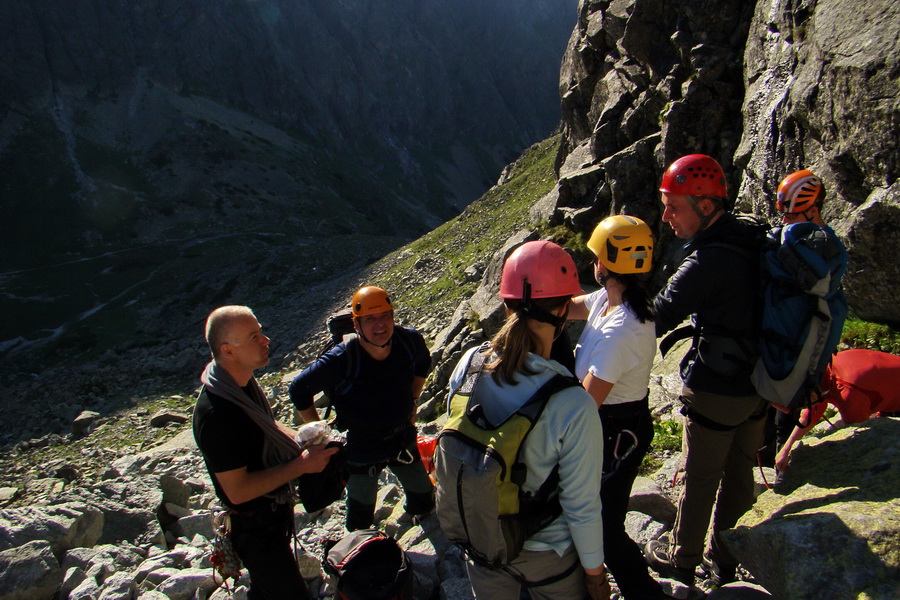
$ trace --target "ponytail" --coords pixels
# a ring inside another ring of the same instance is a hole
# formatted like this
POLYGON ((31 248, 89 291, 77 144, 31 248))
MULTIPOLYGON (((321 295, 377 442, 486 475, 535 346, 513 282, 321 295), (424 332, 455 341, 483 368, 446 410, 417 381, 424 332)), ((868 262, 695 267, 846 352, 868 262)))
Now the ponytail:
MULTIPOLYGON (((516 385, 515 376, 520 373, 526 375, 533 375, 537 373, 527 367, 526 360, 529 353, 541 354, 543 347, 541 340, 528 325, 529 318, 522 309, 521 300, 507 300, 506 305, 511 311, 502 327, 492 340, 491 346, 495 359, 486 364, 487 369, 498 384, 516 385)), ((549 298, 533 299, 529 302, 546 311, 553 311, 564 305, 569 300, 570 296, 549 298)))

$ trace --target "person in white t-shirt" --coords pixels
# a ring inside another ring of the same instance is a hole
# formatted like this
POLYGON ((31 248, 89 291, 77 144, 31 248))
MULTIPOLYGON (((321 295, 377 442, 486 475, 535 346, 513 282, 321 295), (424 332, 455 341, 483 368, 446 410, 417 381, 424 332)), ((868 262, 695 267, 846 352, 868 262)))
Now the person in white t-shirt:
POLYGON ((575 374, 598 405, 604 433, 603 479, 601 488, 604 552, 607 567, 614 577, 625 600, 654 600, 667 598, 660 586, 650 575, 641 550, 625 531, 625 521, 631 489, 641 463, 648 450, 654 434, 648 403, 648 382, 657 345, 649 294, 644 287, 643 276, 651 270, 653 245, 651 230, 642 220, 631 216, 617 215, 604 219, 595 229, 587 245, 596 257, 595 278, 602 287, 598 291, 573 298, 568 319, 587 319, 586 326, 575 348, 575 374))

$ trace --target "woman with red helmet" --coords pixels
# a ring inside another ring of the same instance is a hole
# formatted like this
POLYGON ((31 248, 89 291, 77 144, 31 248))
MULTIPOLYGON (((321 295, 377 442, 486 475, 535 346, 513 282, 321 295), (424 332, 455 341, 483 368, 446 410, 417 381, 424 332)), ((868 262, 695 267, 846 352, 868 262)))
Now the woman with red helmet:
MULTIPOLYGON (((570 599, 609 599, 610 589, 604 568, 600 495, 601 466, 596 457, 602 454, 602 433, 594 401, 585 390, 576 384, 555 393, 523 442, 520 455, 527 468, 522 490, 532 493, 558 468, 561 515, 525 541, 523 551, 502 569, 491 569, 469 561, 467 567, 475 598, 479 600, 518 600, 524 585, 534 600, 570 599), (528 585, 541 580, 542 585, 528 585)), ((573 259, 560 246, 548 241, 534 241, 518 246, 504 263, 499 293, 507 308, 507 320, 490 343, 466 352, 450 378, 450 398, 460 389, 476 351, 484 355, 483 375, 478 377, 470 396, 490 423, 501 423, 517 412, 546 383, 558 375, 572 377, 566 368, 549 358, 553 341, 563 329, 571 298, 582 293, 573 259)), ((438 486, 438 505, 440 510, 442 494, 456 493, 438 486)))

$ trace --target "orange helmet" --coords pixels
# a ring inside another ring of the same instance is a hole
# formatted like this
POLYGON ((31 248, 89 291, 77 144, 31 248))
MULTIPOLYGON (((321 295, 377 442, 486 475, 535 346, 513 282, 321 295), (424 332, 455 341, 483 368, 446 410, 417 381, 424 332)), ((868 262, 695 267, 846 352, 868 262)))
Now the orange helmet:
POLYGON ((663 176, 659 191, 677 195, 698 196, 710 196, 722 198, 727 198, 727 187, 723 170, 717 161, 707 155, 697 154, 691 154, 678 159, 669 166, 663 176))
POLYGON ((809 170, 801 170, 792 173, 783 179, 777 190, 776 209, 783 213, 801 213, 817 205, 824 199, 825 189, 820 179, 809 170))
POLYGON ((376 286, 365 286, 357 291, 354 295, 351 302, 351 311, 354 318, 394 310, 391 301, 386 291, 376 286))

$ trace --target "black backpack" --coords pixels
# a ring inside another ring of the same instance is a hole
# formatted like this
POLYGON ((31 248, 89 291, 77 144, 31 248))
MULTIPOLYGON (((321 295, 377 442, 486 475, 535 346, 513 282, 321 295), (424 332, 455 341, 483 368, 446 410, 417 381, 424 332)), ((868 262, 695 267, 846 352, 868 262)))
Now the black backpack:
POLYGON ((303 474, 298 478, 296 486, 299 501, 308 513, 316 512, 325 508, 342 497, 349 474, 346 463, 346 453, 342 442, 338 441, 328 442, 327 447, 338 447, 338 451, 330 457, 329 462, 321 472, 303 474))
POLYGON ((326 553, 323 562, 324 571, 334 578, 335 590, 335 600, 411 600, 413 596, 413 568, 408 556, 395 540, 379 530, 365 529, 349 533, 336 542, 326 543, 326 553))

